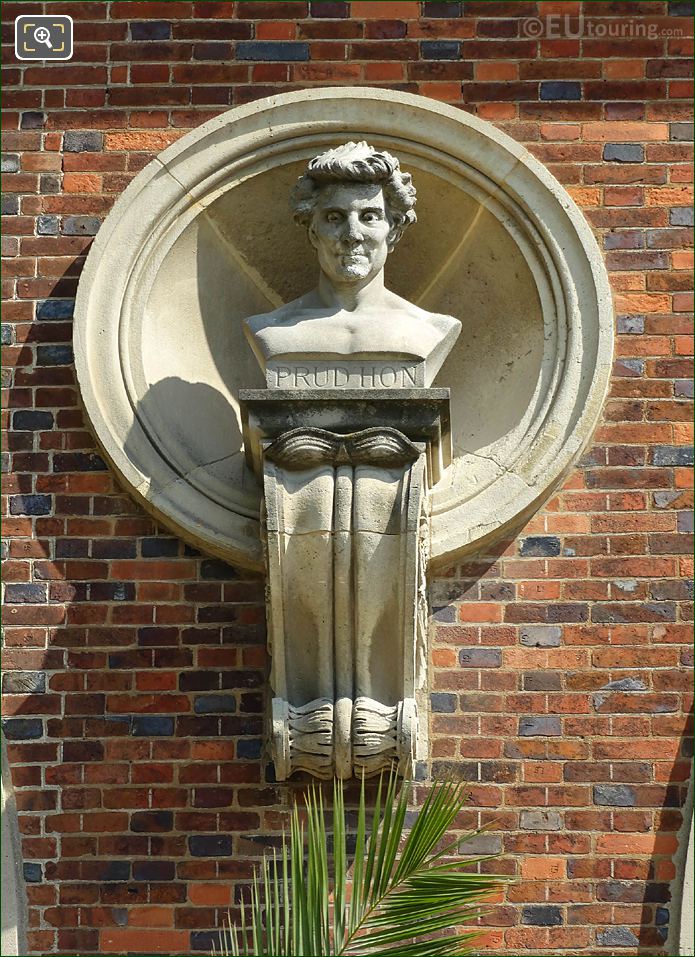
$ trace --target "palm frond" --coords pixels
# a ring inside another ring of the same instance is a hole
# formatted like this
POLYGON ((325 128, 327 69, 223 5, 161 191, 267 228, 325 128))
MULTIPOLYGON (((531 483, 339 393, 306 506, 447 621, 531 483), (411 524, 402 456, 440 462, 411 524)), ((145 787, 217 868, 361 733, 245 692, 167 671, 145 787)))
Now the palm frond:
POLYGON ((242 901, 241 928, 230 928, 223 936, 226 957, 300 957, 307 954, 346 957, 403 955, 406 947, 409 957, 468 954, 475 932, 459 930, 481 916, 480 903, 499 886, 499 878, 470 869, 488 858, 452 859, 462 839, 445 844, 445 838, 466 800, 463 784, 435 782, 408 832, 406 823, 411 793, 410 782, 400 783, 395 772, 378 780, 373 807, 372 829, 368 837, 366 787, 363 779, 360 792, 351 887, 348 876, 346 808, 342 782, 333 782, 332 868, 323 794, 317 786, 310 787, 305 795, 306 831, 295 804, 290 821, 289 846, 284 838, 280 854, 274 853, 272 869, 265 857, 253 881, 247 919, 247 905, 242 901))

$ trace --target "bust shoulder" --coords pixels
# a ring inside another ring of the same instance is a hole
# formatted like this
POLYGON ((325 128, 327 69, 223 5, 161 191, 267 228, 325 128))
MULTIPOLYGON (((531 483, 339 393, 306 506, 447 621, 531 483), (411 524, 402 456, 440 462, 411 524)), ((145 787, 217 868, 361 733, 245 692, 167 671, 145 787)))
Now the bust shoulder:
POLYGON ((283 303, 275 309, 266 313, 260 313, 245 318, 243 322, 245 329, 252 333, 258 332, 265 328, 284 324, 292 321, 302 314, 306 307, 307 296, 305 295, 287 303, 283 303))
POLYGON ((395 315, 399 315, 410 320, 414 320, 413 329, 428 337, 433 337, 436 341, 441 337, 453 342, 460 332, 462 327, 460 320, 450 315, 431 312, 395 294, 390 293, 391 300, 389 304, 392 308, 395 315))

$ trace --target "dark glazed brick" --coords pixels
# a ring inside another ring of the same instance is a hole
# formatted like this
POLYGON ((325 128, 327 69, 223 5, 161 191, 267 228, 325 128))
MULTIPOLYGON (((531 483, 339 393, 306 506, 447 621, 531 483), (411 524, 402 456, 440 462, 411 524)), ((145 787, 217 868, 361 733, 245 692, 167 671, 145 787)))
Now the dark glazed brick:
POLYGON ((242 41, 237 44, 236 56, 240 60, 283 62, 308 61, 310 57, 309 52, 309 44, 302 42, 284 42, 242 41))
POLYGON ((669 0, 668 5, 668 16, 683 16, 692 17, 693 13, 693 5, 691 0, 669 0))
POLYGON ((42 864, 35 862, 25 862, 23 865, 23 872, 24 880, 28 883, 40 883, 43 879, 42 864))
POLYGON ((452 713, 456 711, 458 700, 457 695, 445 693, 432 693, 430 696, 430 702, 432 711, 438 713, 452 713))
POLYGON ((521 544, 520 555, 523 557, 550 557, 559 556, 561 552, 561 546, 559 538, 552 536, 534 536, 524 539, 521 544))
POLYGON ((9 324, 5 324, 3 323, 0 328, 0 343, 3 345, 11 345, 14 341, 14 328, 9 324))
POLYGON ((581 100, 581 84, 577 82, 567 81, 545 81, 540 83, 540 97, 541 101, 577 101, 581 100))
POLYGON ((650 456, 651 464, 658 466, 670 466, 683 467, 692 465, 694 460, 692 446, 656 446, 650 452, 650 456))
POLYGON ((103 539, 92 542, 92 557, 96 559, 122 559, 135 558, 136 554, 136 545, 135 541, 128 539, 103 539))
POLYGON ((670 210, 669 217, 669 221, 670 225, 688 227, 692 227, 694 224, 694 211, 692 207, 675 207, 670 210))
POLYGON ((73 364, 74 358, 72 347, 67 345, 46 345, 42 346, 38 346, 36 352, 36 364, 40 366, 56 366, 73 364))
POLYGON ((166 21, 146 21, 142 22, 134 21, 130 23, 130 33, 132 40, 136 41, 149 40, 168 40, 171 36, 171 23, 166 21))
POLYGON ((41 174, 39 182, 40 188, 40 192, 45 195, 48 194, 58 194, 61 190, 61 182, 59 174, 41 174))
POLYGON ((33 582, 35 583, 8 583, 5 587, 5 599, 8 604, 33 604, 47 602, 47 587, 45 583, 33 582))
POLYGON ((45 112, 31 111, 21 113, 20 128, 24 130, 41 129, 45 123, 46 117, 45 112))
POLYGON ((317 18, 340 19, 349 17, 349 2, 336 2, 336 0, 311 0, 310 7, 310 16, 317 18))
POLYGON ((64 132, 63 141, 63 150, 66 152, 99 152, 103 150, 103 133, 92 130, 82 131, 72 130, 64 132))
POLYGON ((174 538, 155 537, 141 540, 141 554, 143 558, 162 557, 166 557, 177 556, 179 551, 179 540, 174 538))
MULTIPOLYGON (((236 6, 238 18, 259 19, 279 19, 280 9, 278 5, 278 0, 238 0, 236 6)), ((290 20, 302 19, 308 15, 308 3, 297 0, 282 0, 282 18, 290 20)))
POLYGON ((695 514, 691 511, 677 513, 677 530, 681 533, 693 533, 695 530, 695 514))
POLYGON ((4 216, 16 216, 19 212, 19 198, 17 195, 6 193, 0 199, 0 214, 4 216))
POLYGON ((53 429, 54 419, 53 413, 45 411, 19 410, 13 414, 12 421, 14 431, 40 431, 53 429))
POLYGON ((561 909, 553 905, 540 905, 536 906, 524 906, 522 909, 522 923, 530 925, 546 927, 561 925, 563 922, 561 909))
POLYGON ((236 754, 238 758, 243 758, 252 760, 260 758, 263 746, 261 739, 246 739, 242 738, 237 741, 236 754))
POLYGON ((626 927, 612 927, 597 934, 597 943, 599 947, 639 947, 640 941, 630 929, 626 927))
POLYGON ((562 630, 558 625, 526 625, 520 629, 520 644, 530 647, 557 647, 561 644, 562 630))
POLYGON ((85 235, 96 235, 101 225, 101 221, 98 217, 82 215, 66 216, 63 220, 63 226, 62 231, 64 235, 74 236, 85 235))
POLYGON ((75 303, 74 299, 51 299, 37 302, 36 309, 36 316, 37 320, 60 320, 69 319, 73 317, 75 303))
POLYGON ((10 515, 46 515, 50 513, 52 508, 52 496, 40 494, 34 495, 18 495, 10 496, 10 515))
POLYGON ((439 2, 439 0, 425 0, 422 5, 422 16, 426 18, 456 18, 462 15, 463 2, 439 2))
POLYGON ((526 673, 523 679, 523 689, 527 691, 561 691, 561 676, 553 672, 545 671, 540 672, 526 673))
POLYGON ((634 789, 626 785, 596 785, 593 789, 593 800, 596 805, 605 806, 628 807, 634 807, 636 803, 634 789))
POLYGON ((535 717, 521 717, 519 720, 519 736, 561 736, 561 721, 560 717, 554 716, 537 716, 535 717))
POLYGON ((670 124, 670 139, 673 141, 693 141, 693 126, 692 122, 674 122, 670 124))
POLYGON ((19 154, 3 153, 1 159, 1 172, 6 173, 13 173, 19 171, 19 154))
POLYGON ((638 315, 617 316, 617 331, 621 334, 643 334, 645 327, 645 317, 638 315))
POLYGON ((132 730, 132 734, 136 736, 173 736, 175 719, 173 717, 148 715, 137 715, 133 717, 132 730))
POLYGON ((420 47, 422 59, 443 60, 455 60, 459 58, 460 54, 460 44, 456 41, 435 40, 437 41, 421 41, 420 47))
POLYGON ((76 472, 74 471, 86 472, 107 471, 108 467, 101 457, 95 453, 72 452, 74 453, 57 453, 54 455, 53 468, 53 472, 76 472))
POLYGON ((14 694, 41 694, 46 692, 46 675, 40 672, 6 672, 2 677, 2 689, 3 693, 14 694))
POLYGON ((603 159, 607 161, 625 163, 639 163, 644 161, 644 148, 641 144, 621 143, 608 143, 604 145, 603 154, 603 159))
POLYGON ((223 953, 225 947, 229 946, 227 936, 224 931, 196 931, 191 933, 190 938, 190 946, 192 951, 206 953, 223 953))
POLYGON ((218 834, 211 834, 207 835, 196 835, 188 837, 189 850, 191 855, 195 857, 213 857, 230 856, 232 853, 232 840, 231 836, 218 834))
POLYGON ((9 718, 2 721, 2 729, 5 736, 8 740, 15 741, 20 741, 37 739, 42 737, 44 732, 42 720, 37 718, 9 718))
POLYGON ((501 666, 501 661, 502 653, 500 648, 473 648, 467 647, 459 651, 459 663, 461 667, 480 668, 497 668, 501 666))
POLYGON ((482 581, 480 584, 480 601, 497 601, 501 602, 512 601, 516 598, 516 594, 514 585, 507 582, 493 581, 482 581))
POLYGON ((233 695, 206 695, 194 698, 194 710, 196 714, 202 714, 227 713, 236 711, 236 701, 233 695))
POLYGON ((37 225, 36 227, 37 235, 58 235, 60 230, 60 221, 57 216, 49 215, 39 215, 37 218, 37 225))

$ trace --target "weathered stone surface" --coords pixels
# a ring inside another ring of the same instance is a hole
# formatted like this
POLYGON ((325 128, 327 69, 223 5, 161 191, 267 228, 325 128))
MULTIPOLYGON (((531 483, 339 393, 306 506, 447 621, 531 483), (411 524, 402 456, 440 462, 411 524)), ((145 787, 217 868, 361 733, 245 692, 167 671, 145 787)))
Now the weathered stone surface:
POLYGON ((312 427, 292 429, 261 443, 266 519, 268 622, 272 658, 273 722, 271 749, 278 781, 302 770, 324 778, 374 772, 397 761, 402 774, 411 770, 417 751, 417 707, 415 699, 424 684, 426 609, 422 587, 424 571, 421 548, 421 514, 426 456, 423 445, 416 446, 397 430, 375 427, 343 435, 312 427))

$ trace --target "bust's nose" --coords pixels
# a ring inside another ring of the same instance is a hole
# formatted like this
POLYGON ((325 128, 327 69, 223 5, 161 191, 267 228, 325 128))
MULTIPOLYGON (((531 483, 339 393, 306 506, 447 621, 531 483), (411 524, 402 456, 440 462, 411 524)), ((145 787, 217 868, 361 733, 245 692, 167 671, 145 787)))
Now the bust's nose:
POLYGON ((346 217, 344 222, 343 237, 346 241, 353 243, 360 242, 364 237, 362 227, 357 213, 352 213, 346 217))

